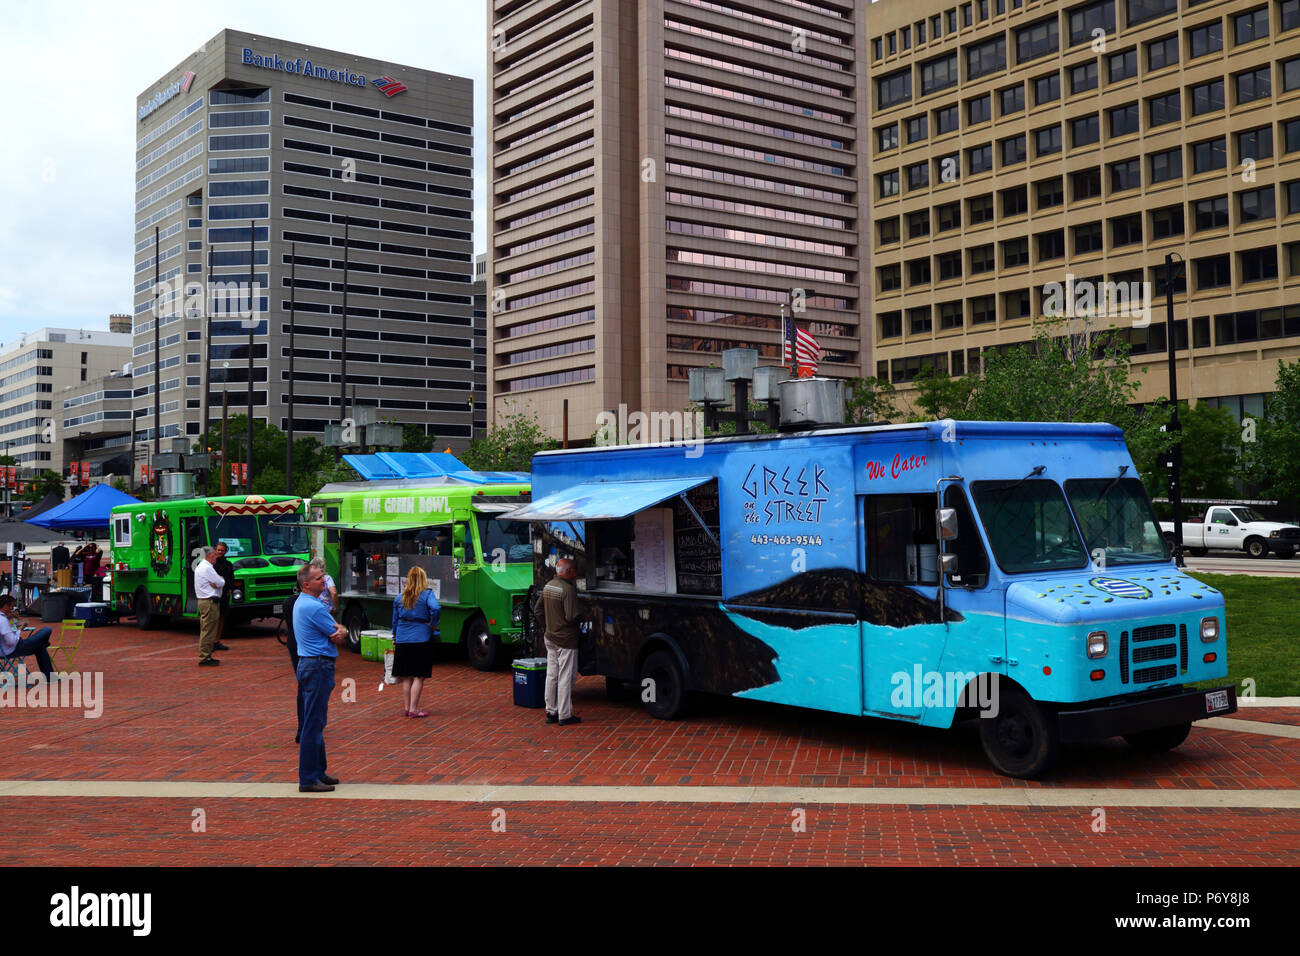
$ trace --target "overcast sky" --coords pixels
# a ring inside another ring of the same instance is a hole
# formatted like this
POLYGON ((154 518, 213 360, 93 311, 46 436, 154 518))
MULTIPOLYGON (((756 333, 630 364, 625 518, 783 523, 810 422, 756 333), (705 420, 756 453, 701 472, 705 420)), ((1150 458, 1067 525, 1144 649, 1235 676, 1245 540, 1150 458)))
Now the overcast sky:
POLYGON ((224 0, 219 4, 126 0, 117 3, 80 0, 5 3, 0 56, 12 83, 0 106, 0 344, 22 332, 49 326, 106 329, 109 313, 132 313, 136 104, 138 95, 221 29, 230 28, 473 79, 475 99, 475 251, 484 249, 485 162, 486 4, 481 0, 369 3, 328 0, 224 0))

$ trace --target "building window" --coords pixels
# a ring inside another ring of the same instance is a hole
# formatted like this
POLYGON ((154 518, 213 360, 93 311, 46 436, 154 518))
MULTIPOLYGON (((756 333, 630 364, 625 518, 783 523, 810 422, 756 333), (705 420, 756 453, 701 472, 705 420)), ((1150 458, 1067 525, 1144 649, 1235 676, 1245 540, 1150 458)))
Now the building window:
POLYGON ((892 123, 882 127, 877 130, 879 150, 883 152, 897 148, 899 144, 897 123, 892 123))
POLYGON ((1060 78, 1059 73, 1054 73, 1034 79, 1035 99, 1036 105, 1040 105, 1060 99, 1060 78))
POLYGON ((1039 263, 1065 257, 1065 244, 1064 231, 1060 229, 1042 233, 1036 235, 1037 249, 1037 258, 1039 263))
POLYGON ((1022 83, 1011 87, 1005 88, 999 91, 1001 110, 1001 115, 1007 116, 1024 110, 1025 106, 1024 88, 1022 83))
POLYGON ((888 245, 899 242, 900 236, 899 221, 898 217, 890 218, 879 220, 877 224, 879 239, 881 245, 888 245))
POLYGON ((962 256, 960 252, 953 252, 940 255, 935 257, 940 281, 959 279, 962 275, 962 256))
POLYGON ((1140 127, 1138 106, 1135 102, 1111 109, 1108 112, 1109 137, 1113 138, 1138 132, 1140 127))
POLYGON ((1242 283, 1276 280, 1278 276, 1278 265, 1276 247, 1270 246, 1264 248, 1238 253, 1239 260, 1240 278, 1242 283))
POLYGON ((1192 146, 1193 156, 1193 173, 1199 173, 1226 168, 1226 137, 1219 137, 1214 139, 1197 143, 1192 146))
POLYGON ((960 153, 953 153, 934 159, 935 175, 935 180, 940 183, 956 182, 960 174, 960 153))
POLYGON ((1150 170, 1150 182, 1153 184, 1181 178, 1182 174, 1182 152, 1180 147, 1153 154, 1149 156, 1150 170))
POLYGON ((1146 43, 1148 66, 1148 70, 1153 71, 1177 64, 1179 60, 1178 38, 1176 34, 1146 43))
POLYGON ((1022 215, 1028 213, 1028 196, 1027 187, 1023 185, 1002 190, 1000 194, 1002 205, 1002 216, 1006 218, 1022 215))
POLYGON ((1041 157, 1061 152, 1062 147, 1061 129, 1058 124, 1035 131, 1036 156, 1041 157))
POLYGON ((1270 185, 1262 188, 1237 193, 1240 220, 1243 224, 1265 220, 1274 219, 1276 216, 1274 188, 1270 185))
POLYGON ((930 261, 928 257, 908 261, 908 282, 910 287, 928 285, 931 281, 931 266, 930 261))
POLYGON ((1230 259, 1227 254, 1194 260, 1197 278, 1197 289, 1208 289, 1225 287, 1231 285, 1230 259))
POLYGON ((971 319, 972 325, 992 323, 996 321, 996 301, 992 294, 973 298, 969 300, 971 319))
POLYGON ((941 135, 959 130, 959 108, 955 105, 946 107, 934 110, 933 112, 936 135, 941 135))
POLYGON ((1058 18, 1054 13, 1053 15, 1021 28, 1015 31, 1017 50, 1017 63, 1021 64, 1055 52, 1059 49, 1058 18))
POLYGON ((930 235, 930 219, 928 209, 908 214, 908 224, 909 238, 914 239, 924 237, 930 235))
POLYGON ((1281 69, 1283 81, 1283 88, 1284 92, 1290 92, 1300 89, 1300 57, 1286 61, 1281 64, 1281 69))
POLYGON ((877 80, 877 88, 878 108, 883 110, 907 101, 911 99, 911 69, 905 69, 888 75, 877 80))
POLYGON ((1300 151, 1300 119, 1294 120, 1283 122, 1283 137, 1285 152, 1289 153, 1300 151))
POLYGON ((1071 93, 1076 94, 1097 88, 1098 84, 1098 77, 1097 64, 1095 60, 1091 60, 1086 63, 1072 67, 1069 72, 1070 78, 1071 93))
POLYGON ((927 95, 956 85, 958 80, 957 55, 956 52, 928 61, 921 65, 921 95, 927 95))
POLYGON ((1003 293, 1004 315, 1007 321, 1013 321, 1029 317, 1031 310, 1031 297, 1028 289, 1014 292, 1003 293))
POLYGON ((1238 105, 1257 100, 1271 97, 1271 71, 1269 65, 1255 69, 1237 74, 1233 76, 1236 93, 1236 101, 1238 105))
POLYGON ((899 172, 896 170, 891 172, 881 174, 877 177, 880 196, 884 197, 897 196, 900 191, 900 187, 899 172))
POLYGON ((943 232, 961 228, 961 207, 959 201, 939 206, 937 208, 938 231, 943 232))
POLYGON ((1064 196, 1063 181, 1061 177, 1053 177, 1053 178, 1036 183, 1037 208, 1041 210, 1064 204, 1064 196))
POLYGON ((1253 10, 1238 14, 1232 17, 1235 45, 1241 45, 1269 36, 1269 17, 1267 7, 1260 7, 1253 10))
POLYGON ((909 333, 913 335, 926 334, 932 332, 932 315, 930 306, 924 306, 907 309, 908 317, 909 333))
POLYGON ((1176 11, 1178 6, 1177 0, 1126 0, 1126 25, 1130 27, 1165 15, 1176 11))
POLYGON ((1141 243, 1143 238, 1142 231, 1142 217, 1139 213, 1127 216, 1111 219, 1112 246, 1117 247, 1134 244, 1141 243))
POLYGON ((1097 114, 1091 114, 1071 121, 1071 140, 1073 149, 1099 142, 1099 118, 1097 114))
POLYGON ((1178 122, 1181 118, 1181 98, 1178 90, 1170 93, 1148 99, 1149 121, 1149 126, 1153 128, 1167 123, 1178 122))
POLYGON ((1219 79, 1191 87, 1191 112, 1193 116, 1199 115, 1224 109, 1225 103, 1224 81, 1219 79))
POLYGON ((1279 6, 1280 32, 1286 32, 1300 27, 1300 0, 1281 0, 1279 6))
POLYGON ((964 319, 962 302, 960 300, 955 302, 942 303, 939 308, 940 316, 940 330, 961 329, 964 324, 964 319))
POLYGON ((1273 138, 1271 125, 1250 130, 1236 134, 1238 162, 1243 163, 1249 160, 1256 161, 1273 157, 1273 138))
POLYGON ((1112 54, 1108 58, 1108 67, 1109 83, 1117 83, 1137 75, 1137 52, 1135 47, 1127 50, 1112 54))
POLYGON ((906 169, 909 187, 909 191, 928 187, 929 183, 929 165, 926 161, 910 165, 906 169))
POLYGON ((993 200, 991 194, 986 194, 981 196, 971 198, 967 200, 967 217, 971 226, 987 222, 992 222, 994 218, 993 200))
POLYGON ((1108 168, 1110 172, 1110 192, 1141 188, 1140 163, 1137 158, 1111 164, 1108 168))
POLYGON ((1114 33, 1116 28, 1115 0, 1103 0, 1103 2, 1093 3, 1070 10, 1068 16, 1069 41, 1071 46, 1092 41, 1094 32, 1099 29, 1108 34, 1114 33))
POLYGON ((907 119, 907 135, 909 144, 917 142, 926 138, 928 124, 926 115, 925 114, 907 119))
POLYGON ((1004 268, 1011 268, 1030 265, 1028 238, 1022 238, 1001 242, 1004 268))
POLYGON ((1189 57, 1193 59, 1208 55, 1223 50, 1222 25, 1221 20, 1215 20, 1202 26, 1187 30, 1189 57))
POLYGON ((902 333, 902 316, 901 311, 882 312, 879 318, 881 339, 901 337, 902 333))
POLYGON ((970 259, 970 265, 969 270, 972 275, 992 271, 996 268, 995 249, 993 243, 972 248, 969 253, 970 259))
POLYGON ((1076 172, 1071 174, 1071 189, 1073 200, 1076 202, 1099 197, 1102 191, 1101 186, 1101 174, 1098 166, 1093 168, 1076 172))
POLYGON ((968 172, 972 175, 992 170, 993 164, 992 146, 986 145, 972 148, 967 150, 968 172))
POLYGON ((1026 158, 1026 137, 1022 134, 1000 141, 1002 157, 1002 163, 1004 167, 1024 162, 1026 158))
POLYGON ((1151 220, 1151 241, 1184 235, 1184 214, 1181 206, 1170 206, 1150 212, 1151 220))
POLYGON ((906 50, 911 49, 911 27, 903 26, 900 31, 901 49, 906 50))
POLYGON ((1006 68, 1006 44, 1004 35, 984 42, 965 47, 967 74, 967 79, 972 80, 1002 70, 1006 68))
POLYGON ((1100 221, 1099 222, 1072 227, 1075 254, 1079 255, 1102 251, 1102 229, 1100 221))
POLYGON ((1295 180, 1285 184, 1285 188, 1287 195, 1287 212, 1293 215, 1300 214, 1300 180, 1295 180))
POLYGON ((1197 232, 1228 227, 1229 222, 1228 201, 1227 196, 1219 196, 1195 201, 1192 205, 1194 229, 1197 232))
POLYGON ((878 270, 878 284, 881 292, 885 292, 895 290, 901 288, 901 267, 895 263, 895 265, 880 267, 878 270))
POLYGON ((967 102, 968 125, 977 125, 991 120, 991 94, 971 98, 967 102))

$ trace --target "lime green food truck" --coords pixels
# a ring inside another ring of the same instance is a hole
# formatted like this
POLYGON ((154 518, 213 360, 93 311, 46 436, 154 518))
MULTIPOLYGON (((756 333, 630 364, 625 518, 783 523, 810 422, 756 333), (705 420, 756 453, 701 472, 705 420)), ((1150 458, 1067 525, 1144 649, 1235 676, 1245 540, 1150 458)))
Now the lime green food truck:
MULTIPOLYGON (((501 520, 500 515, 530 501, 529 484, 518 475, 465 472, 472 481, 446 474, 412 478, 390 478, 329 484, 311 498, 308 527, 312 529, 313 553, 322 555, 338 590, 338 615, 348 631, 347 647, 359 652, 361 632, 369 627, 390 627, 394 599, 401 594, 407 574, 413 566, 423 567, 441 606, 439 641, 464 646, 469 661, 479 670, 496 669, 524 645, 525 602, 532 582, 532 553, 529 524, 501 520)), ((361 456, 347 456, 355 468, 361 456)))
POLYGON ((112 605, 120 615, 134 615, 141 630, 154 629, 173 619, 198 619, 193 570, 203 558, 203 549, 224 542, 236 573, 228 614, 229 624, 238 625, 253 619, 281 614, 284 600, 294 592, 297 568, 308 560, 308 533, 301 524, 306 512, 300 497, 240 495, 165 500, 114 507, 111 512, 112 568, 112 605))

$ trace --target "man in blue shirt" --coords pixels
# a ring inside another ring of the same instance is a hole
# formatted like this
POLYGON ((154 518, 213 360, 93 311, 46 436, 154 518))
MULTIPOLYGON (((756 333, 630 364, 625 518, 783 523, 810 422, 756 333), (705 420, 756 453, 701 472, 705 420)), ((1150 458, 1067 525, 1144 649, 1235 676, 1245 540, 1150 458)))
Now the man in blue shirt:
POLYGON ((299 590, 317 600, 297 600, 293 608, 293 628, 299 652, 297 678, 303 701, 303 719, 300 744, 299 792, 331 792, 340 781, 326 773, 326 756, 322 733, 327 721, 328 699, 335 685, 334 668, 338 644, 346 638, 347 630, 336 623, 319 597, 326 583, 320 568, 306 563, 297 570, 299 590))

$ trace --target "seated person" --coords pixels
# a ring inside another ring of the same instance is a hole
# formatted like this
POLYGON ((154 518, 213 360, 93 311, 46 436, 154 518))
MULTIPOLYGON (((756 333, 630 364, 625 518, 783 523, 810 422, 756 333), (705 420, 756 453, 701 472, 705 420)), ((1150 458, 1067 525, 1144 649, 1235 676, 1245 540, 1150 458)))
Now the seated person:
POLYGON ((4 657, 20 659, 30 655, 35 657, 39 668, 47 681, 51 679, 52 663, 48 650, 51 636, 51 629, 47 627, 41 628, 27 638, 21 639, 9 616, 15 600, 11 594, 0 596, 0 652, 4 657))

